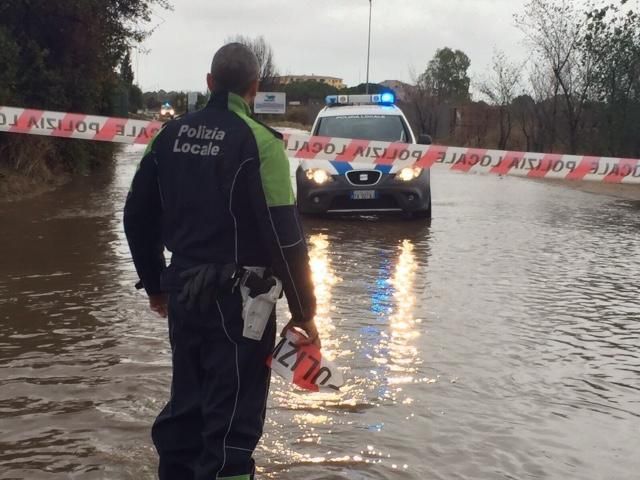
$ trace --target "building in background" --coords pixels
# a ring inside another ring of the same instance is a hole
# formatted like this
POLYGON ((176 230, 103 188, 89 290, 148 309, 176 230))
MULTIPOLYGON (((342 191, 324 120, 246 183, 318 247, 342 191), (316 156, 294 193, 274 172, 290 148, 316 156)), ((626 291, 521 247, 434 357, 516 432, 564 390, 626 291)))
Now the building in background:
POLYGON ((312 81, 329 85, 338 89, 346 88, 342 78, 332 77, 328 76, 310 75, 285 75, 283 76, 279 76, 274 79, 276 84, 285 85, 292 83, 304 82, 308 81, 312 81))

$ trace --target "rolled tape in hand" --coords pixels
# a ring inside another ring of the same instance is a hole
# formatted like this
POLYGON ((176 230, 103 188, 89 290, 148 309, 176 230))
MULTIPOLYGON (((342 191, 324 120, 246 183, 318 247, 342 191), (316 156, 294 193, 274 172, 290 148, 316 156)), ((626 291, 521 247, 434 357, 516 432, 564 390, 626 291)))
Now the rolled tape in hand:
POLYGON ((288 330, 286 334, 276 346, 273 353, 267 360, 267 365, 276 373, 289 382, 303 389, 315 392, 326 389, 331 390, 338 390, 344 383, 343 376, 334 363, 323 357, 320 349, 314 345, 298 345, 306 339, 302 334, 294 330, 288 330))

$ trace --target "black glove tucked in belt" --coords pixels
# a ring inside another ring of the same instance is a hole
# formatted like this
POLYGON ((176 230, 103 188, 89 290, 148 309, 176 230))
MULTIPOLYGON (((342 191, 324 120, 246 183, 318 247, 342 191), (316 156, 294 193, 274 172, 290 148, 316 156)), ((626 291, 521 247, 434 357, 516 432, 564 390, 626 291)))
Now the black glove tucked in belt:
POLYGON ((186 270, 180 273, 179 277, 184 283, 183 287, 178 297, 178 301, 184 304, 187 310, 193 310, 197 305, 202 312, 208 311, 216 299, 222 292, 230 290, 230 280, 234 278, 237 269, 235 265, 230 264, 222 267, 215 264, 204 264, 186 270))

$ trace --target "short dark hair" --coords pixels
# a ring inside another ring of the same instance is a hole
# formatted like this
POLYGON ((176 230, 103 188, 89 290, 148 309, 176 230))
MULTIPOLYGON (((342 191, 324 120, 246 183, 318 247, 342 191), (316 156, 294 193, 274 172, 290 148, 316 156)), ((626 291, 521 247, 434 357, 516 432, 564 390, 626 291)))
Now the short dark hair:
POLYGON ((246 46, 240 43, 235 42, 223 46, 215 53, 211 65, 211 74, 214 80, 216 91, 226 91, 241 95, 245 95, 251 86, 259 77, 260 66, 256 55, 246 46))

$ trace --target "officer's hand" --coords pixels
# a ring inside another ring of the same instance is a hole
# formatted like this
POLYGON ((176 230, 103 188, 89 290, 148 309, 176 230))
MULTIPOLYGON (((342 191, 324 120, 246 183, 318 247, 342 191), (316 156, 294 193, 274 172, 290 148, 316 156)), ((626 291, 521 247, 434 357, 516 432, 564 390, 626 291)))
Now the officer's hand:
POLYGON ((287 331, 295 327, 305 332, 307 339, 300 341, 298 345, 308 345, 312 344, 321 349, 321 342, 317 328, 314 319, 304 323, 297 323, 291 319, 281 332, 281 336, 284 337, 287 331))
POLYGON ((168 299, 167 294, 162 293, 158 294, 149 295, 149 303, 150 309, 156 313, 161 317, 166 318, 168 314, 168 299))

